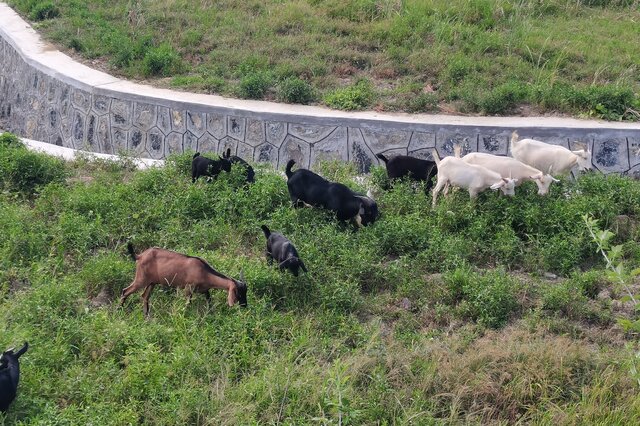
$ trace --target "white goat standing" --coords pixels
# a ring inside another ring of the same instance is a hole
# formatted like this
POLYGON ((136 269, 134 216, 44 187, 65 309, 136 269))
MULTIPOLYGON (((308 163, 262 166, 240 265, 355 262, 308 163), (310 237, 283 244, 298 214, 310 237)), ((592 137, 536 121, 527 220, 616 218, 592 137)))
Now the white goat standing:
POLYGON ((562 174, 569 173, 576 164, 580 171, 592 168, 592 155, 587 146, 582 143, 578 143, 583 149, 573 151, 561 146, 548 144, 543 142, 531 139, 525 139, 518 141, 518 134, 516 130, 512 134, 510 146, 512 157, 526 164, 544 172, 562 174))
POLYGON ((447 195, 449 185, 467 189, 471 198, 475 198, 479 193, 489 188, 494 190, 501 189, 505 195, 514 196, 515 180, 511 178, 504 178, 499 174, 484 167, 465 163, 462 159, 450 156, 440 160, 437 152, 434 148, 432 152, 438 168, 437 181, 433 191, 433 197, 432 206, 435 206, 438 194, 441 189, 446 186, 444 194, 447 195))
POLYGON ((504 178, 513 178, 516 182, 516 187, 524 182, 529 181, 535 182, 538 188, 538 195, 544 195, 548 194, 551 183, 559 181, 549 174, 545 174, 537 169, 521 162, 514 158, 476 152, 465 155, 462 159, 466 164, 472 164, 481 166, 500 174, 504 178))

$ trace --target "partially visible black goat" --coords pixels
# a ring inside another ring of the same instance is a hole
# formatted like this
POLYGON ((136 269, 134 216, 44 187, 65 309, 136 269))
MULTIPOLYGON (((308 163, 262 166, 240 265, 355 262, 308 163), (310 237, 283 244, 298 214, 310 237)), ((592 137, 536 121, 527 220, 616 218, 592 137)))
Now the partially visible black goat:
POLYGON ((400 155, 388 159, 382 154, 377 154, 377 157, 384 161, 389 179, 395 179, 407 176, 416 181, 426 181, 426 186, 425 190, 428 191, 433 185, 432 178, 437 175, 437 166, 435 161, 425 160, 410 156, 400 155))
POLYGON ((221 158, 218 160, 214 160, 201 156, 199 152, 197 152, 193 155, 192 164, 192 182, 194 182, 201 176, 208 176, 214 178, 216 178, 221 171, 231 172, 231 163, 228 159, 221 158))
POLYGON ((245 168, 246 172, 246 181, 249 183, 255 183, 255 173, 253 169, 245 160, 240 157, 235 155, 231 155, 231 148, 227 148, 226 152, 224 153, 222 158, 228 160, 232 164, 241 164, 245 168))
POLYGON ((20 373, 19 362, 19 357, 27 351, 28 347, 28 343, 25 342, 24 346, 15 353, 12 348, 4 352, 0 358, 0 411, 6 412, 9 406, 16 396, 20 373))
POLYGON ((280 270, 287 269, 296 277, 299 275, 299 271, 300 267, 306 274, 307 270, 303 261, 301 260, 295 247, 285 236, 279 233, 275 232, 272 233, 266 225, 262 225, 261 227, 267 240, 266 256, 269 264, 272 264, 274 259, 278 264, 280 270))
POLYGON ((343 221, 354 219, 358 226, 367 225, 374 222, 379 214, 376 202, 369 197, 356 193, 343 184, 329 181, 309 170, 305 169, 291 170, 296 161, 290 159, 286 167, 287 184, 290 197, 296 207, 302 203, 314 206, 320 206, 335 212, 338 220, 343 221))

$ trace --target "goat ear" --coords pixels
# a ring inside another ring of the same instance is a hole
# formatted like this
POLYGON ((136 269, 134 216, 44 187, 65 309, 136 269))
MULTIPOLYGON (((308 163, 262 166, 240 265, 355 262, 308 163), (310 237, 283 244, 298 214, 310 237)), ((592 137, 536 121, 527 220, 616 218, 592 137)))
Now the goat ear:
POLYGON ((490 189, 495 190, 499 189, 500 188, 505 185, 505 183, 504 181, 500 181, 500 182, 494 184, 490 186, 490 189))
POLYGON ((542 180, 543 176, 541 172, 539 175, 536 175, 530 176, 530 179, 535 180, 542 180))

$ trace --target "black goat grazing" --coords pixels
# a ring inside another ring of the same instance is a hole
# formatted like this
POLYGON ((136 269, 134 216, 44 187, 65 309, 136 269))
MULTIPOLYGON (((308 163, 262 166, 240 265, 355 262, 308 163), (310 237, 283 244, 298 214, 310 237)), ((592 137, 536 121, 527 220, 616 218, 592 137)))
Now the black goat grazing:
POLYGON ((4 352, 0 358, 0 411, 6 412, 9 406, 16 396, 20 373, 19 362, 19 357, 27 351, 28 347, 28 343, 25 343, 23 347, 16 352, 14 352, 12 348, 4 352))
POLYGON ((227 148, 226 152, 223 154, 223 158, 227 160, 232 164, 241 164, 245 168, 246 172, 246 181, 249 183, 255 183, 255 173, 253 169, 245 160, 240 157, 235 155, 231 155, 231 149, 227 148))
POLYGON ((272 233, 266 225, 262 225, 261 227, 267 240, 266 255, 269 264, 272 264, 274 259, 278 264, 280 270, 287 269, 296 277, 299 275, 299 271, 300 267, 306 274, 307 270, 302 260, 301 260, 295 247, 284 235, 274 232, 272 233))
POLYGON ((359 226, 366 225, 375 221, 378 216, 378 210, 376 202, 371 198, 356 193, 343 184, 328 181, 322 177, 306 169, 299 169, 294 172, 290 171, 296 161, 290 159, 286 167, 287 184, 289 193, 294 206, 298 207, 302 203, 313 206, 319 206, 336 212, 338 219, 342 221, 354 219, 359 226))
POLYGON ((231 172, 231 164, 229 160, 222 158, 218 160, 214 160, 201 156, 199 152, 197 152, 193 155, 192 164, 192 182, 194 182, 201 176, 208 176, 214 178, 216 178, 221 171, 231 172))
POLYGON ((395 179, 407 176, 416 181, 426 181, 426 192, 433 186, 432 178, 437 175, 437 166, 435 161, 425 160, 414 157, 401 155, 388 159, 382 154, 377 154, 377 157, 384 161, 389 179, 395 179))

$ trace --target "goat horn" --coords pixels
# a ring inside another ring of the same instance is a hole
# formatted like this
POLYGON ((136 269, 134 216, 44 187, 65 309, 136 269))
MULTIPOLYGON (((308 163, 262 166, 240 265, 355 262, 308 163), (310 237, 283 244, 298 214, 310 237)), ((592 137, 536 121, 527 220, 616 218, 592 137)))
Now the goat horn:
POLYGON ((242 269, 240 272, 240 281, 243 281, 244 283, 244 274, 242 269))

